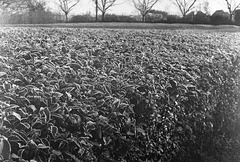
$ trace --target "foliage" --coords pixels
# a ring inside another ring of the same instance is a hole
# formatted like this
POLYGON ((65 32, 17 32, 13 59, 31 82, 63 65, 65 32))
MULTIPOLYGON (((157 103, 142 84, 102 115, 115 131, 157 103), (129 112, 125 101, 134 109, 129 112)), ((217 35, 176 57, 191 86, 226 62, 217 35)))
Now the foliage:
POLYGON ((165 22, 170 23, 176 23, 180 22, 181 18, 179 16, 175 15, 168 15, 167 17, 167 21, 165 22))
MULTIPOLYGON (((106 14, 104 20, 106 22, 137 22, 136 18, 134 17, 122 15, 108 14, 106 14)), ((69 22, 72 23, 87 22, 94 22, 95 20, 95 18, 89 14, 85 14, 83 15, 79 15, 73 16, 69 22)))
POLYGON ((5 140, 6 146, 10 146, 12 161, 62 162, 101 161, 118 162, 130 161, 209 161, 213 158, 217 161, 222 161, 227 158, 231 161, 239 161, 240 159, 238 151, 240 147, 239 137, 240 125, 240 86, 240 59, 238 52, 239 39, 235 40, 229 39, 240 35, 235 33, 223 33, 187 31, 135 30, 65 29, 31 28, 2 28, 0 32, 1 45, 0 67, 0 134, 5 140))
POLYGON ((105 17, 105 22, 136 22, 136 18, 132 16, 122 15, 108 14, 106 14, 105 17))
POLYGON ((14 12, 12 13, 17 12, 22 10, 28 7, 27 6, 28 1, 26 0, 0 0, 0 11, 1 13, 6 12, 14 12))
POLYGON ((163 11, 155 10, 150 10, 146 16, 146 22, 165 22, 167 21, 168 13, 163 11))
POLYGON ((0 17, 0 22, 3 24, 45 24, 56 23, 61 20, 62 20, 62 16, 57 14, 55 14, 49 11, 43 11, 39 10, 41 11, 29 12, 27 12, 11 14, 2 14, 0 17))
POLYGON ((234 16, 235 24, 240 25, 240 10, 236 10, 234 16))
POLYGON ((227 4, 227 8, 229 13, 229 19, 232 23, 233 20, 233 17, 235 13, 235 12, 240 6, 240 5, 239 1, 235 0, 225 0, 226 4, 227 4))
POLYGON ((181 22, 186 23, 193 23, 195 16, 195 12, 193 11, 189 13, 187 15, 181 19, 181 22))
POLYGON ((78 15, 72 16, 69 22, 72 23, 86 22, 90 22, 94 21, 94 18, 89 14, 86 14, 82 15, 78 15))
POLYGON ((206 14, 201 11, 198 11, 194 16, 194 23, 197 24, 209 24, 210 22, 210 16, 206 14))
POLYGON ((210 22, 210 16, 205 14, 201 11, 199 11, 196 13, 193 11, 191 12, 184 17, 186 18, 182 18, 181 21, 182 22, 194 24, 209 24, 210 22))
POLYGON ((218 10, 212 14, 211 19, 211 23, 215 25, 226 24, 230 24, 231 22, 229 18, 229 14, 228 13, 223 11, 224 10, 218 10))

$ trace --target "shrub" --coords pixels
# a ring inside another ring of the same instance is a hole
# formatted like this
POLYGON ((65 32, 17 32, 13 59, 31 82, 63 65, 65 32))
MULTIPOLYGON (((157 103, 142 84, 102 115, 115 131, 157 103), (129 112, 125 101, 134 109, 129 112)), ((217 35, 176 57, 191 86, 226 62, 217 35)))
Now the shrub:
POLYGON ((90 14, 86 14, 82 15, 76 15, 71 18, 69 22, 72 23, 86 22, 90 22, 95 20, 94 19, 90 14))
POLYGON ((224 24, 230 24, 231 22, 229 19, 229 15, 228 13, 223 11, 224 10, 218 10, 212 14, 211 19, 211 24, 217 25, 224 24))
POLYGON ((236 25, 240 25, 240 10, 236 10, 234 16, 235 23, 236 25))
POLYGON ((167 19, 166 22, 169 23, 174 23, 179 22, 181 18, 177 15, 167 15, 167 19))
POLYGON ((210 20, 210 17, 206 14, 201 11, 198 11, 194 16, 194 23, 197 24, 208 24, 210 20))
POLYGON ((154 10, 150 10, 148 14, 146 16, 146 22, 165 22, 167 19, 168 13, 163 11, 154 10))
POLYGON ((105 20, 103 21, 110 22, 136 22, 136 19, 130 16, 122 15, 108 14, 105 15, 105 20))
MULTIPOLYGON (((106 13, 104 21, 107 22, 135 22, 136 20, 136 19, 130 16, 123 15, 107 14, 106 13)), ((95 21, 95 17, 94 17, 89 14, 84 14, 86 15, 77 15, 72 17, 70 21, 72 23, 87 22, 91 22, 95 21)))
POLYGON ((188 13, 185 17, 186 18, 182 18, 181 21, 181 22, 188 23, 193 23, 195 14, 193 10, 192 12, 188 13))
POLYGON ((27 12, 19 13, 9 14, 5 17, 3 17, 7 19, 2 23, 17 24, 46 24, 58 22, 62 22, 56 19, 55 18, 59 16, 61 17, 61 15, 58 15, 53 13, 49 11, 35 11, 33 12, 27 12))

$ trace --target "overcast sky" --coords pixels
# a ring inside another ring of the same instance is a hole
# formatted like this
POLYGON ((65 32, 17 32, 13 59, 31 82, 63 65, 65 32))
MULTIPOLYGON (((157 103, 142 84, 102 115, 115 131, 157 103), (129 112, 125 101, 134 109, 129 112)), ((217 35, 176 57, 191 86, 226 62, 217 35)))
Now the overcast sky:
MULTIPOLYGON (((116 3, 116 5, 111 8, 106 12, 108 13, 112 13, 120 15, 135 15, 139 14, 137 10, 135 9, 133 4, 131 0, 117 0, 116 3)), ((94 4, 92 0, 80 0, 79 4, 76 6, 75 7, 70 14, 71 15, 84 14, 88 12, 91 12, 89 13, 94 14, 94 4)), ((180 11, 179 10, 176 6, 174 6, 172 2, 174 0, 161 0, 152 8, 154 9, 164 11, 166 11, 171 14, 176 14, 180 15, 180 11)), ((210 12, 212 14, 214 11, 219 10, 223 10, 227 11, 227 6, 226 8, 225 0, 208 0, 210 12)), ((49 3, 48 7, 51 9, 56 12, 61 12, 61 11, 53 2, 59 0, 51 0, 51 3, 49 3)), ((199 0, 199 2, 202 2, 207 1, 207 0, 199 0)), ((197 8, 198 4, 194 5, 197 6, 194 8, 197 8)))

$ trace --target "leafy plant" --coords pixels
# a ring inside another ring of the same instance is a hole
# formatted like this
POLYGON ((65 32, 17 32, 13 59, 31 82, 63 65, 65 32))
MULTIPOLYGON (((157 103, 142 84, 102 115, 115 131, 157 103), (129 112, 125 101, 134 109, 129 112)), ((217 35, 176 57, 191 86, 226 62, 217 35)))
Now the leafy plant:
POLYGON ((8 160, 10 155, 12 161, 64 162, 95 161, 218 161, 238 161, 240 158, 236 150, 240 148, 239 137, 240 124, 239 111, 239 82, 239 63, 238 46, 239 40, 232 41, 231 37, 237 37, 238 33, 206 33, 194 31, 125 30, 75 29, 5 28, 0 30, 1 41, 0 72, 0 132, 1 136, 0 153, 4 160, 8 160))

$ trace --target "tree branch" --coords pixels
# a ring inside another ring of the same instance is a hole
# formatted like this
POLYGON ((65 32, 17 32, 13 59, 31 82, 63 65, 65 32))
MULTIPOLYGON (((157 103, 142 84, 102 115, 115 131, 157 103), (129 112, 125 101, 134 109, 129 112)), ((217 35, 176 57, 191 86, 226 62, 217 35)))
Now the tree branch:
POLYGON ((175 0, 175 2, 173 2, 179 9, 184 17, 185 15, 186 17, 186 15, 189 11, 193 9, 194 5, 197 1, 198 0, 175 0))

